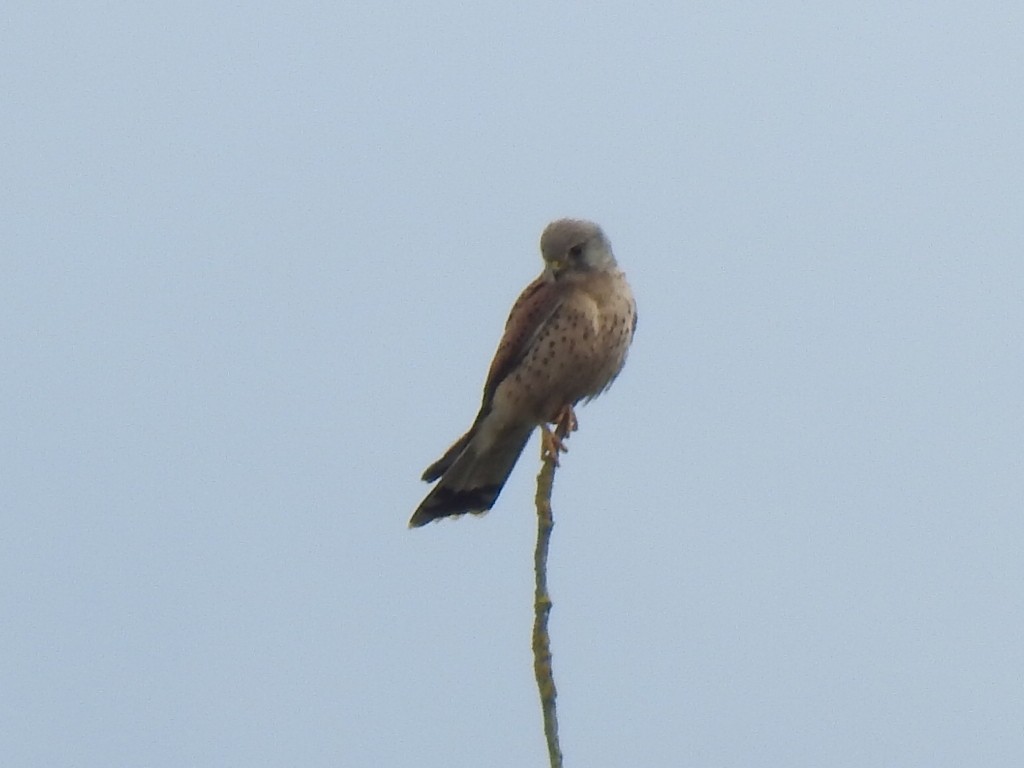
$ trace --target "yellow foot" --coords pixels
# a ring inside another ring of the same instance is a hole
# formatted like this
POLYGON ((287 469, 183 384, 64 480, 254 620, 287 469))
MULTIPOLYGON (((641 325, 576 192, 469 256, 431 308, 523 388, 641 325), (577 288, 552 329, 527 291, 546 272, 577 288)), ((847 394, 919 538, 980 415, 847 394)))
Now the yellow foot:
POLYGON ((546 424, 542 424, 541 455, 542 460, 551 460, 555 467, 559 466, 559 454, 569 452, 565 442, 570 434, 578 428, 578 423, 572 405, 566 405, 556 414, 552 422, 556 428, 552 430, 546 424))
POLYGON ((551 461, 556 467, 559 466, 559 454, 568 452, 563 439, 554 431, 549 428, 546 424, 542 424, 541 429, 542 433, 541 438, 541 457, 542 461, 551 461))
POLYGON ((570 404, 564 406, 556 415, 554 421, 558 434, 564 437, 568 437, 568 435, 578 429, 578 421, 573 406, 570 404))

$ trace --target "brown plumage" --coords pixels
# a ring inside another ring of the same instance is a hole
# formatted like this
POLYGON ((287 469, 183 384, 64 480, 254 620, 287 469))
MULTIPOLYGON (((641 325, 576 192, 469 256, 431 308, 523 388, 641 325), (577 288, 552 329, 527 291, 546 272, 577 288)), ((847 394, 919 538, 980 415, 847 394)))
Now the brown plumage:
POLYGON ((618 268, 608 240, 595 223, 565 218, 551 223, 541 235, 541 250, 545 265, 543 273, 524 290, 512 308, 485 383, 481 407, 470 429, 422 474, 426 482, 439 481, 416 510, 408 524, 416 528, 441 517, 488 511, 494 504, 534 428, 553 421, 562 409, 593 398, 608 388, 623 367, 636 325, 636 306, 625 275, 618 268))

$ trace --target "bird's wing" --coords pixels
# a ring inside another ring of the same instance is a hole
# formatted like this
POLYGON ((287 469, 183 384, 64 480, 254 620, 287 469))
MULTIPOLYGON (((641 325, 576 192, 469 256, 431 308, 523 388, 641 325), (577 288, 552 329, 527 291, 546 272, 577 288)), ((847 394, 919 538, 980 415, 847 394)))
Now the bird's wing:
POLYGON ((512 307, 485 383, 481 407, 470 429, 446 451, 444 455, 425 470, 422 476, 423 481, 433 482, 446 473, 470 444, 480 426, 491 412, 493 397, 497 388, 518 366, 526 356, 543 328, 563 303, 564 287, 541 275, 523 291, 512 307))
POLYGON ((542 274, 525 289, 513 305, 506 323, 504 332, 490 367, 484 388, 481 416, 487 412, 496 389, 516 368, 529 352, 544 327, 564 301, 564 286, 542 274))

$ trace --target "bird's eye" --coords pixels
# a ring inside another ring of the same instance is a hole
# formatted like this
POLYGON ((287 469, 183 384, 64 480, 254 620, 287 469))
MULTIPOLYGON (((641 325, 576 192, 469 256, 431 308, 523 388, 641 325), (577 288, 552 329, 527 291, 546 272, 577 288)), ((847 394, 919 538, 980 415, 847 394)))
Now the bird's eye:
POLYGON ((583 253, 583 244, 578 244, 573 246, 569 250, 569 254, 572 258, 577 259, 581 257, 583 253))

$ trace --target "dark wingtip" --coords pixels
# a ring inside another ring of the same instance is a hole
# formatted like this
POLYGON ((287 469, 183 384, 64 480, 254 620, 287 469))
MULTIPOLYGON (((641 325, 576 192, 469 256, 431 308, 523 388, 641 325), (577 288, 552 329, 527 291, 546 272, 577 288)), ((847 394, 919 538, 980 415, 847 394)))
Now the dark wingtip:
POLYGON ((426 482, 433 482, 440 478, 454 462, 467 446, 474 433, 474 428, 471 428, 467 433, 462 436, 453 444, 449 448, 442 457, 429 466, 424 472, 421 479, 426 482))
POLYGON ((408 528, 417 528, 445 517, 461 515, 467 513, 481 514, 492 508, 501 490, 501 485, 494 485, 477 488, 454 491, 442 485, 435 488, 420 505, 409 520, 408 528))

